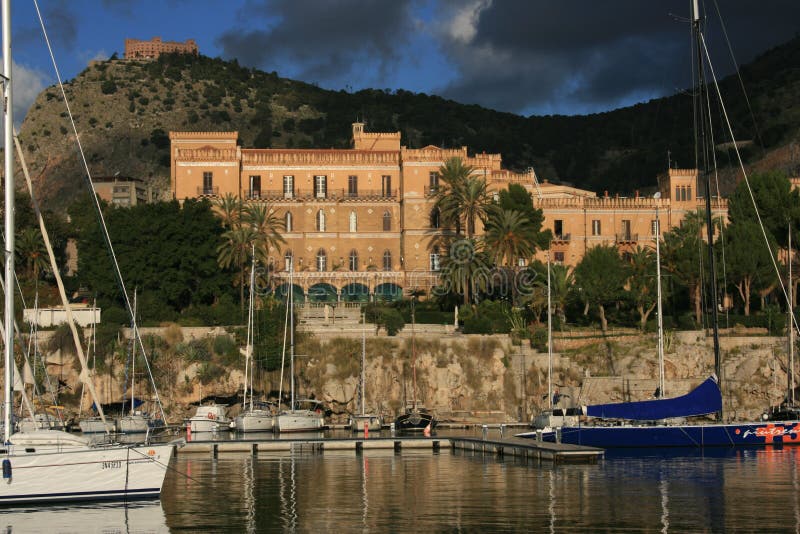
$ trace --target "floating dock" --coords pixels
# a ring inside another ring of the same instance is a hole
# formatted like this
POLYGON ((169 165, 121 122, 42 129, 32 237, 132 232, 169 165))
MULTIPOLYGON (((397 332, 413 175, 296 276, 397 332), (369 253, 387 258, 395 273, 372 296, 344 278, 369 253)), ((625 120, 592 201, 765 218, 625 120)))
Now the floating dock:
POLYGON ((186 454, 203 453, 216 457, 221 454, 232 453, 240 453, 253 454, 275 452, 306 452, 323 453, 327 451, 353 451, 357 453, 367 450, 393 450, 397 453, 407 450, 427 449, 437 453, 442 449, 449 449, 454 452, 458 450, 497 456, 514 456, 528 460, 560 462, 597 462, 604 454, 604 450, 592 447, 557 443, 540 442, 536 440, 512 437, 493 439, 487 439, 475 437, 434 437, 395 436, 391 437, 359 438, 308 438, 269 440, 191 441, 175 449, 176 454, 186 454))
POLYGON ((494 439, 487 439, 467 437, 450 438, 452 450, 460 449, 465 451, 478 452, 485 454, 494 454, 501 457, 506 455, 519 457, 525 460, 533 459, 539 461, 545 460, 555 462, 576 462, 595 463, 604 456, 604 449, 586 446, 558 443, 541 442, 533 439, 520 438, 514 437, 494 439))

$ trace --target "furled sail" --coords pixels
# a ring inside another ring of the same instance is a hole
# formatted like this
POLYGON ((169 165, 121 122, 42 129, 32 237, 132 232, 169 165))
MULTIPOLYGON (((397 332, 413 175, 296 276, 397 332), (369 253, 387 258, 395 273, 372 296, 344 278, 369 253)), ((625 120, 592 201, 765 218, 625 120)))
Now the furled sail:
POLYGON ((697 387, 685 395, 678 397, 643 401, 586 406, 585 410, 586 416, 610 419, 645 420, 651 421, 672 418, 704 415, 718 412, 722 406, 722 397, 717 381, 716 376, 712 375, 697 387))

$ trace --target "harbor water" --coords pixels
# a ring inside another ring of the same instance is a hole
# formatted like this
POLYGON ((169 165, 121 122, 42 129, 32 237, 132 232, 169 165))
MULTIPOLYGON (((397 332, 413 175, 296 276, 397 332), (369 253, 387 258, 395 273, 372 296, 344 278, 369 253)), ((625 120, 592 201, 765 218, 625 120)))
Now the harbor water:
POLYGON ((521 459, 461 451, 403 450, 260 452, 256 455, 246 453, 206 454, 178 454, 173 461, 160 500, 118 505, 46 506, 0 510, 0 525, 10 532, 437 532, 441 531, 530 532, 722 532, 739 531, 800 532, 800 448, 781 448, 610 452, 597 464, 524 463, 521 459))

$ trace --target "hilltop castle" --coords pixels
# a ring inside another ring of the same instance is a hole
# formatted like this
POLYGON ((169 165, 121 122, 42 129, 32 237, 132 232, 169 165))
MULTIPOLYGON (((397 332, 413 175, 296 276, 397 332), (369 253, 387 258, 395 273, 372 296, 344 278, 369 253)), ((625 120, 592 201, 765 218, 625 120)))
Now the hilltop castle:
POLYGON ((124 59, 157 59, 161 53, 184 53, 197 55, 199 51, 197 44, 193 39, 189 39, 182 43, 173 41, 164 41, 159 37, 155 37, 148 41, 133 39, 125 39, 125 48, 124 59))

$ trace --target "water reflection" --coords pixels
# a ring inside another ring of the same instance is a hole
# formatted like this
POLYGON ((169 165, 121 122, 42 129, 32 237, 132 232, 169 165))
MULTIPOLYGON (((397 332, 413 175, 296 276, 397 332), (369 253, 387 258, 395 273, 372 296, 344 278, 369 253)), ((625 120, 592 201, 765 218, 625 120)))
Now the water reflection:
POLYGON ((5 509, 0 512, 0 526, 6 533, 73 533, 77 532, 86 533, 160 533, 168 531, 164 513, 160 501, 142 501, 128 504, 93 504, 65 506, 44 505, 36 508, 32 507, 5 509))
POLYGON ((694 453, 681 452, 616 455, 596 465, 542 465, 475 454, 405 450, 398 454, 391 450, 310 452, 276 452, 219 456, 179 454, 173 466, 191 477, 169 476, 162 496, 167 525, 173 530, 196 529, 257 532, 274 531, 543 531, 555 532, 590 531, 671 532, 743 530, 782 531, 800 528, 798 448, 694 453))

